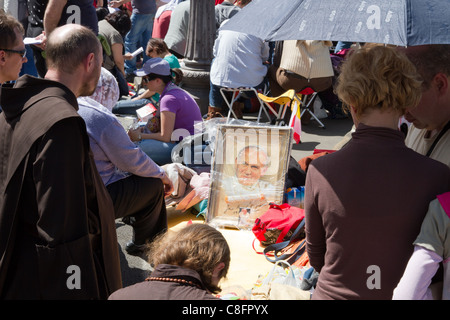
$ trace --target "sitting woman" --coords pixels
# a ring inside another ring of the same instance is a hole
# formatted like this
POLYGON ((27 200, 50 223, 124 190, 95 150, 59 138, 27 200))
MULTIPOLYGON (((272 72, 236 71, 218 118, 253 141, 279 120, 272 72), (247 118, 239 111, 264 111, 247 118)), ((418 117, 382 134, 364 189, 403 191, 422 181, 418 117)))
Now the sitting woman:
POLYGON ((159 132, 148 132, 145 127, 129 130, 128 134, 133 141, 159 165, 167 164, 172 162, 171 155, 172 150, 182 138, 194 134, 194 123, 202 121, 200 108, 190 94, 177 86, 172 81, 172 74, 169 64, 166 60, 159 58, 152 58, 147 61, 141 70, 136 71, 136 75, 142 77, 142 81, 149 90, 160 94, 159 108, 160 116, 160 128, 159 132))
POLYGON ((131 53, 123 54, 124 46, 124 38, 131 27, 131 20, 126 12, 119 10, 109 14, 102 20, 98 22, 99 35, 106 40, 108 49, 104 51, 104 59, 103 66, 115 76, 119 86, 121 96, 128 96, 129 92, 127 82, 125 78, 124 63, 125 59, 132 59, 131 53))
MULTIPOLYGON (((152 58, 162 58, 168 61, 174 77, 174 83, 178 85, 182 79, 182 73, 180 69, 180 64, 177 58, 171 54, 165 42, 161 39, 151 38, 148 43, 146 50, 146 55, 152 58)), ((138 94, 129 100, 122 100, 117 102, 113 109, 113 114, 130 115, 136 115, 136 110, 144 106, 149 103, 155 104, 159 102, 160 95, 153 91, 146 89, 142 94, 138 94)))
POLYGON ((221 291, 219 284, 220 280, 226 277, 230 263, 230 249, 226 240, 220 232, 206 224, 195 223, 187 226, 175 233, 165 233, 152 243, 150 249, 150 261, 156 268, 145 281, 118 290, 110 296, 108 300, 218 300, 219 298, 213 295, 221 291))
POLYGON ((351 52, 342 66, 336 89, 338 96, 350 110, 356 129, 347 145, 339 151, 317 158, 309 164, 305 185, 305 215, 306 247, 311 266, 319 273, 317 285, 312 296, 313 300, 335 299, 350 299, 390 300, 413 251, 413 243, 419 232, 429 204, 437 195, 447 191, 450 184, 450 170, 446 165, 415 152, 404 144, 404 135, 398 128, 400 117, 410 108, 414 108, 421 99, 421 79, 412 63, 398 49, 381 45, 366 45, 362 49, 351 52))

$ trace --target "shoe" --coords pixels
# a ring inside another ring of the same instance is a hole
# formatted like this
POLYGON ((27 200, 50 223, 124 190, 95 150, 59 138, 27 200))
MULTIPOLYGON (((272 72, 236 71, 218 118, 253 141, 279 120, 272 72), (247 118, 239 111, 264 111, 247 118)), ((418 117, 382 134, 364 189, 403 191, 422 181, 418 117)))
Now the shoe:
POLYGON ((124 224, 132 226, 134 225, 136 220, 135 217, 131 216, 126 216, 121 219, 121 220, 124 224))
POLYGON ((125 247, 126 252, 131 255, 139 255, 145 252, 147 248, 147 244, 137 245, 133 243, 135 242, 131 241, 127 243, 125 247))
POLYGON ((221 113, 217 112, 209 112, 203 116, 203 118, 205 121, 209 120, 213 118, 224 117, 221 113))

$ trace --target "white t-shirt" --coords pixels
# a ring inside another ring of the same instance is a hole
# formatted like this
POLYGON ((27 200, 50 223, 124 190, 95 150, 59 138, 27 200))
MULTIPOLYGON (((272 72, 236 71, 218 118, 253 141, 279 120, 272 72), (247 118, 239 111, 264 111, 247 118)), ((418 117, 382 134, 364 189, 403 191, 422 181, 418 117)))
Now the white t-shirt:
MULTIPOLYGON (((432 145, 434 141, 437 136, 437 134, 432 137, 428 137, 427 134, 429 131, 425 129, 417 129, 412 124, 409 128, 407 137, 404 144, 421 154, 426 155, 429 149, 432 145)), ((429 157, 443 163, 450 167, 450 130, 443 135, 435 147, 433 151, 429 157)))

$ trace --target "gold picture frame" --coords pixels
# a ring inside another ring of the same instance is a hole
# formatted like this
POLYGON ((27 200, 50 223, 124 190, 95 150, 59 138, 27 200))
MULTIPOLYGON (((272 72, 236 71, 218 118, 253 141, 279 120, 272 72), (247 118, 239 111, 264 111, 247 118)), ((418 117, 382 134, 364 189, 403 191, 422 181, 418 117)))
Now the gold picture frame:
POLYGON ((282 126, 244 125, 223 124, 218 126, 211 166, 211 180, 206 219, 207 223, 216 227, 226 227, 249 230, 253 227, 255 220, 268 210, 270 203, 282 204, 285 182, 292 145, 293 130, 289 127, 282 126))

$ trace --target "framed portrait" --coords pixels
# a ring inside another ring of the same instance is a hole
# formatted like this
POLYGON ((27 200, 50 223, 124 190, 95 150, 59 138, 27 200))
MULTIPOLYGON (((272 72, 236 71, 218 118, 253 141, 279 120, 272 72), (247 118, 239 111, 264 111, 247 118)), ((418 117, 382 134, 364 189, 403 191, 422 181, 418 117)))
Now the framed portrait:
POLYGON ((292 131, 291 127, 252 125, 241 125, 223 124, 218 126, 211 168, 211 182, 206 219, 207 223, 216 227, 226 227, 250 230, 253 226, 256 219, 268 210, 271 202, 282 204, 285 181, 292 145, 292 131))

